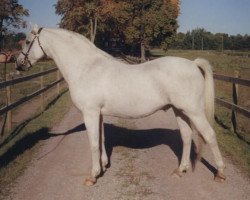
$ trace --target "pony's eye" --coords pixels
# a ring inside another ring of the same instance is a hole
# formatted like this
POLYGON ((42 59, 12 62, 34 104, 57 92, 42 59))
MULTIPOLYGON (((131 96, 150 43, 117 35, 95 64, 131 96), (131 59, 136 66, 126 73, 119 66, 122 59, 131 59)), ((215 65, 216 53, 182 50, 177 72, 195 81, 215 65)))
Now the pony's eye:
POLYGON ((26 40, 26 45, 29 45, 30 43, 30 41, 26 40))

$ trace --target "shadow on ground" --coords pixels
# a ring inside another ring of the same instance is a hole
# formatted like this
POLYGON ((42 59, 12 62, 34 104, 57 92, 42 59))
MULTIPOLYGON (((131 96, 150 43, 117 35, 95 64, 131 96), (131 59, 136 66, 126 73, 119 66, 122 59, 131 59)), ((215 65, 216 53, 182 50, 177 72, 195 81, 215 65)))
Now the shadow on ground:
MULTIPOLYGON (((113 148, 117 146, 122 146, 136 149, 149 148, 154 147, 160 145, 165 145, 169 146, 174 153, 178 159, 179 163, 180 163, 182 152, 182 146, 183 146, 179 130, 161 129, 134 130, 118 127, 111 124, 104 124, 105 134, 105 141, 106 149, 109 160, 110 166, 111 164, 110 159, 112 154, 113 148)), ((39 141, 46 140, 52 137, 63 136, 86 130, 85 125, 81 124, 63 133, 50 133, 48 128, 42 128, 38 131, 34 133, 29 134, 18 142, 6 153, 0 157, 0 168, 7 165, 9 163, 14 160, 17 156, 21 155, 24 151, 31 148, 39 142, 39 141)), ((192 147, 190 159, 194 169, 196 159, 195 146, 192 142, 192 147)), ((216 169, 203 158, 201 161, 212 173, 216 174, 216 169)), ((59 143, 57 146, 61 144, 59 143)), ((56 149, 57 147, 53 148, 56 149)))

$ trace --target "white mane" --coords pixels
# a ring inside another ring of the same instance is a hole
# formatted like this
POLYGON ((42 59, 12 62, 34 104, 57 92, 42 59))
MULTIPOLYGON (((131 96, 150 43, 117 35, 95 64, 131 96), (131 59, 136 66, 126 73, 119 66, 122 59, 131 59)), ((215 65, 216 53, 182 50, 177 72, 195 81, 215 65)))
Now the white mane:
POLYGON ((73 39, 78 39, 82 41, 84 41, 84 43, 89 45, 91 48, 95 48, 94 49, 97 53, 102 55, 107 58, 111 59, 116 60, 114 57, 105 52, 98 48, 87 38, 85 36, 75 32, 63 29, 59 29, 61 28, 57 29, 50 29, 55 31, 58 32, 62 33, 60 35, 60 36, 64 36, 63 35, 67 37, 68 35, 68 37, 72 36, 75 38, 73 39))

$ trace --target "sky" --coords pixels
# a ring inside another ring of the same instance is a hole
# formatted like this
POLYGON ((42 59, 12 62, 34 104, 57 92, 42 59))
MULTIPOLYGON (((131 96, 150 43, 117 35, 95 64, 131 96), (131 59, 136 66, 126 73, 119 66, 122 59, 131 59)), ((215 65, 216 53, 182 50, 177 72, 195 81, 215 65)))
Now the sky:
MULTIPOLYGON (((181 14, 178 18, 179 27, 178 32, 186 32, 192 30, 196 28, 203 28, 213 33, 227 33, 230 35, 242 34, 242 35, 246 34, 250 35, 250 0, 181 0, 181 8, 180 10, 181 14)), ((56 15, 54 6, 58 0, 19 0, 19 3, 30 11, 30 16, 25 19, 29 22, 38 24, 39 26, 48 27, 58 27, 58 23, 60 22, 60 16, 56 15)))

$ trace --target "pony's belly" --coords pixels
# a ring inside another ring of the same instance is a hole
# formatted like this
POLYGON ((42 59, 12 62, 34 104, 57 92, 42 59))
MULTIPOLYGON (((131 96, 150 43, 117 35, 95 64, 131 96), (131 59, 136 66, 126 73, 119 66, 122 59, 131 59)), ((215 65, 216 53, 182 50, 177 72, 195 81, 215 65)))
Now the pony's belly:
POLYGON ((139 118, 147 116, 152 114, 159 110, 160 110, 168 104, 167 102, 155 103, 145 103, 142 102, 134 105, 124 104, 116 104, 104 105, 101 110, 101 113, 104 115, 114 116, 124 118, 139 118))

